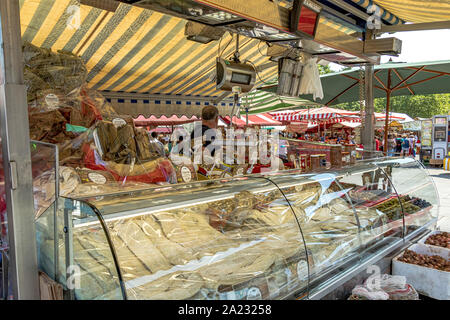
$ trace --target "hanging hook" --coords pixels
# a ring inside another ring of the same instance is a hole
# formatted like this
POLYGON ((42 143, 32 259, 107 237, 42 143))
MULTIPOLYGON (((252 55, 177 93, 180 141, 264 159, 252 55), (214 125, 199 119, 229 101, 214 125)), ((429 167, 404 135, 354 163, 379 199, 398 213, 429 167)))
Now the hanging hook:
POLYGON ((234 55, 234 59, 233 59, 236 63, 240 63, 240 59, 239 46, 239 34, 237 34, 236 41, 236 49, 234 55))

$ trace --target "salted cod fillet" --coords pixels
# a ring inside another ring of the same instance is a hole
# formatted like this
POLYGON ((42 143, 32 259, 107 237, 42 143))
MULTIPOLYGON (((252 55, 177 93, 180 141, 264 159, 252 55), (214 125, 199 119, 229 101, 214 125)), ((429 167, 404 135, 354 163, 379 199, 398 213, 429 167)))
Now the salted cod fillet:
POLYGON ((143 232, 141 228, 133 221, 130 220, 115 224, 115 230, 117 230, 119 236, 127 246, 137 257, 145 265, 150 269, 152 273, 156 273, 157 271, 170 269, 171 265, 145 234, 143 232))
POLYGON ((170 240, 166 238, 157 222, 153 218, 151 215, 142 220, 136 220, 136 222, 140 227, 143 231, 146 236, 150 238, 153 243, 156 247, 172 265, 183 265, 192 259, 192 252, 188 248, 184 248, 177 243, 170 240))
POLYGON ((135 298, 146 300, 179 300, 188 299, 197 294, 205 281, 197 273, 187 272, 185 273, 174 273, 160 278, 145 285, 132 289, 135 293, 135 298))

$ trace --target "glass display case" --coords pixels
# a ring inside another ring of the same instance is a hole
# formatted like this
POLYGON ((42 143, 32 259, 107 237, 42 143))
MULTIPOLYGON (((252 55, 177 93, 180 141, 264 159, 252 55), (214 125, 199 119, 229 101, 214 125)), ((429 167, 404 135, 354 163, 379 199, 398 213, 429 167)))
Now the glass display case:
POLYGON ((304 174, 296 170, 269 174, 164 186, 144 190, 103 195, 76 199, 58 198, 56 215, 51 207, 36 220, 40 268, 65 286, 69 298, 80 299, 219 299, 223 300, 309 298, 331 288, 340 279, 347 277, 377 257, 386 253, 410 236, 433 225, 437 219, 439 203, 434 185, 421 164, 411 159, 382 159, 366 161, 334 171, 304 174))

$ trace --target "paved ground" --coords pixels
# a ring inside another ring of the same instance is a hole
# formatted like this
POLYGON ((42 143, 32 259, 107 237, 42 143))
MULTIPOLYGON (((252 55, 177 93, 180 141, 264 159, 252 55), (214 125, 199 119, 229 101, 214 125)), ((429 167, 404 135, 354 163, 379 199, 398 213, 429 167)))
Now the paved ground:
POLYGON ((442 169, 428 168, 429 173, 434 181, 439 194, 440 202, 440 208, 438 226, 441 230, 450 232, 450 171, 445 171, 442 169))

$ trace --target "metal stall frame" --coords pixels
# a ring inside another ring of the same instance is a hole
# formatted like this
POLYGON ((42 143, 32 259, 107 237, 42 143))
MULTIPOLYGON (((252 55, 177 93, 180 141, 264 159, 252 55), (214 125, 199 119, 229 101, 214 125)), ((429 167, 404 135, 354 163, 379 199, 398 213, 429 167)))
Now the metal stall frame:
POLYGON ((7 209, 10 283, 13 299, 30 300, 39 299, 39 287, 37 261, 36 240, 34 218, 34 205, 32 187, 31 161, 28 112, 26 89, 24 84, 23 63, 20 16, 20 5, 19 0, 0 0, 0 14, 1 24, 0 41, 2 46, 0 50, 0 116, 5 186, 7 209))

